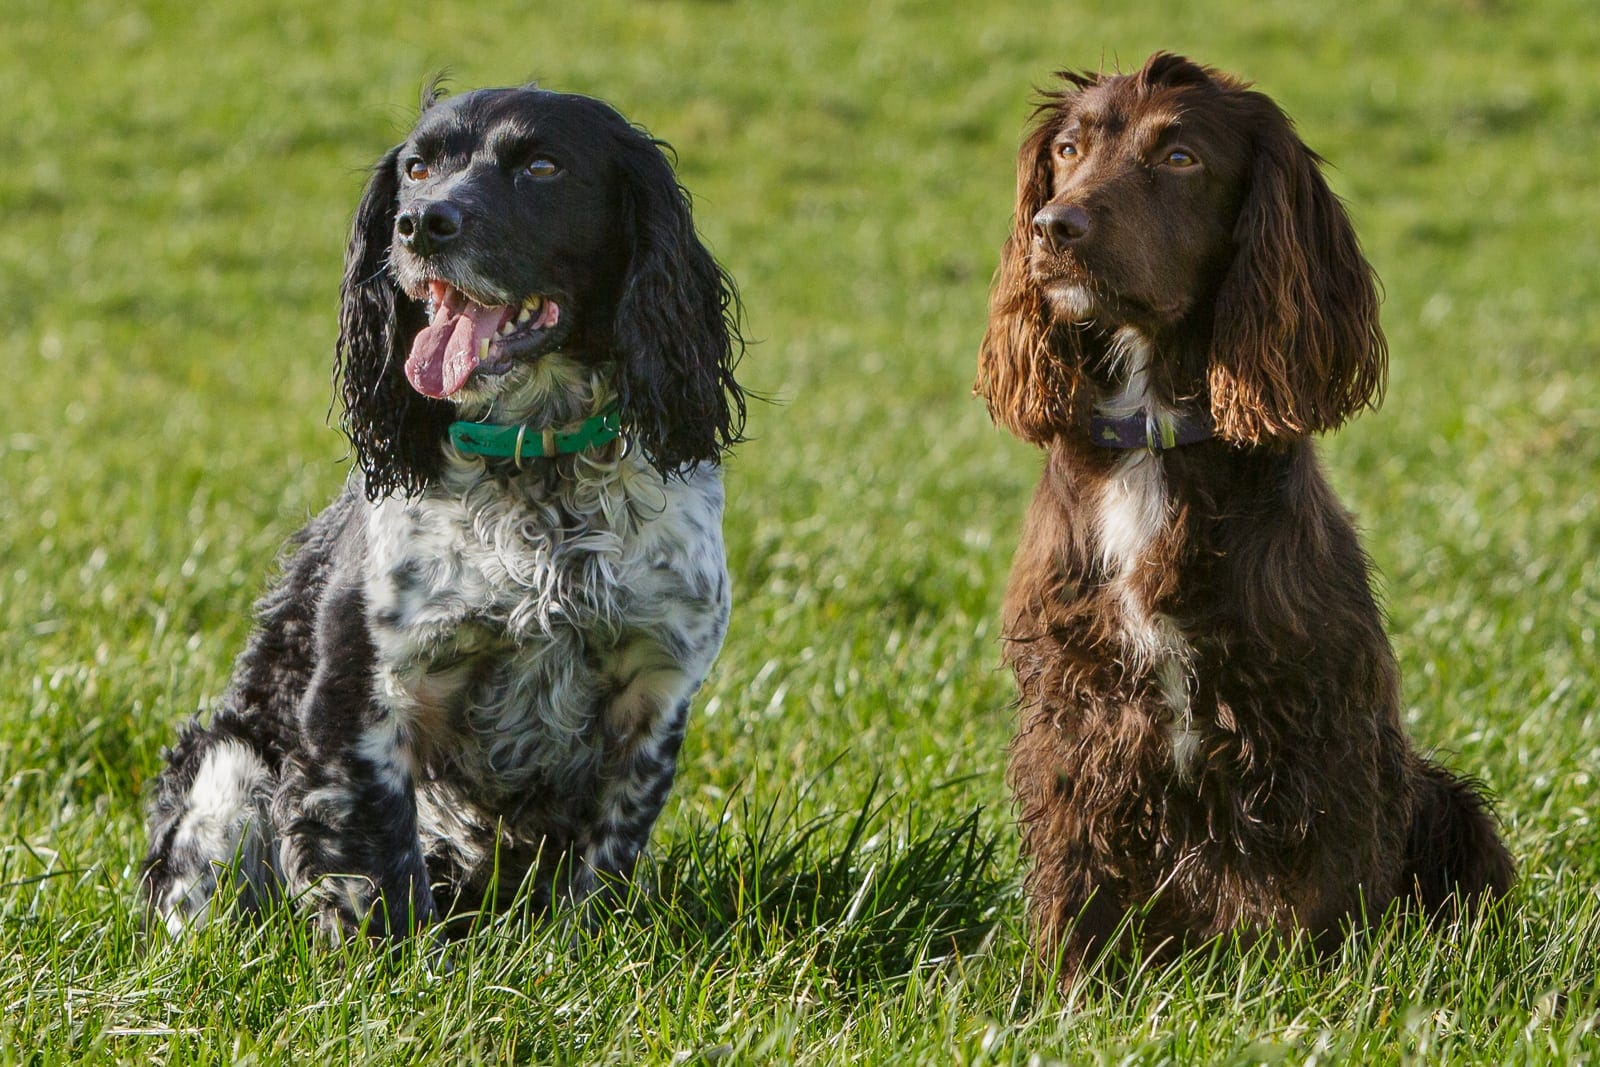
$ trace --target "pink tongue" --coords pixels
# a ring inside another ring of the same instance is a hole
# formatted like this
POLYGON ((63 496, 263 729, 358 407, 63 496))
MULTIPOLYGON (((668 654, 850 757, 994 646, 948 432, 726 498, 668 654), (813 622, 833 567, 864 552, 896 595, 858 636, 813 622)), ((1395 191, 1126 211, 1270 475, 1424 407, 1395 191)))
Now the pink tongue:
POLYGON ((459 310, 441 306, 432 323, 417 334, 405 366, 406 375, 415 389, 428 397, 445 398, 457 392, 480 364, 480 351, 483 340, 492 338, 508 315, 505 307, 483 307, 469 301, 459 310))

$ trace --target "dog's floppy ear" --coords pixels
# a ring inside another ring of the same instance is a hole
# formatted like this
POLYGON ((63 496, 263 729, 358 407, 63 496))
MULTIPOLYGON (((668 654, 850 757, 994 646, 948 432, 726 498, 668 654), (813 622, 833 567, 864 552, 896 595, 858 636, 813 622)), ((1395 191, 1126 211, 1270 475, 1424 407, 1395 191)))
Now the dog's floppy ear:
POLYGON ((1212 413, 1218 436, 1236 444, 1252 445, 1285 440, 1333 429, 1362 409, 1380 402, 1387 369, 1387 345, 1379 323, 1377 282, 1346 213, 1319 170, 1321 159, 1301 142, 1287 116, 1265 95, 1249 91, 1239 95, 1250 112, 1255 143, 1249 188, 1235 229, 1236 255, 1217 297, 1208 374, 1212 413))
MULTIPOLYGON (((1029 264, 1033 218, 1052 197, 1048 151, 1072 92, 1046 94, 1036 114, 1041 118, 1024 140, 1018 152, 1016 202, 1011 230, 1004 244, 990 294, 989 317, 980 348, 975 394, 984 399, 992 418, 1029 443, 1045 444, 1075 423, 1082 359, 1077 327, 1055 324, 1039 286, 1031 277, 1029 264)), ((1062 76, 1079 86, 1090 83, 1089 79, 1063 72, 1062 76)))
POLYGON ((741 440, 746 413, 745 395, 732 374, 744 344, 740 329, 741 310, 735 285, 696 236, 688 199, 656 141, 631 128, 620 136, 623 233, 631 246, 612 329, 618 360, 618 387, 624 425, 650 463, 663 474, 682 471, 699 463, 717 463, 725 449, 741 440))
POLYGON ((435 473, 441 458, 440 441, 452 416, 450 404, 419 395, 406 380, 403 369, 410 341, 426 324, 425 308, 399 291, 389 271, 389 250, 398 201, 398 146, 376 163, 353 220, 342 282, 336 369, 343 409, 341 422, 365 477, 366 495, 373 501, 396 492, 416 494, 435 473))

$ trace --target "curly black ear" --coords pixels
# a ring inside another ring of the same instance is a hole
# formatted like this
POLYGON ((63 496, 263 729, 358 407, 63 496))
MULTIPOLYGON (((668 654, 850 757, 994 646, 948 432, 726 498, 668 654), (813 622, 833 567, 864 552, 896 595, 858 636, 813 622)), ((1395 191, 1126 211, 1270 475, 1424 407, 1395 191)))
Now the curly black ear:
POLYGON ((631 128, 623 138, 619 159, 624 184, 621 209, 622 229, 632 244, 613 324, 613 341, 617 352, 619 397, 624 423, 651 464, 663 474, 683 471, 699 463, 718 463, 724 450, 742 439, 747 401, 732 373, 745 344, 740 330, 741 309, 735 285, 696 236, 689 201, 656 141, 631 128))
POLYGON ((414 495, 434 476, 442 457, 440 444, 452 415, 451 404, 419 395, 406 380, 403 369, 409 343, 426 324, 426 310, 399 290, 390 274, 388 260, 398 196, 398 146, 376 163, 353 221, 342 280, 336 370, 343 407, 341 426, 350 440, 365 478, 365 494, 374 501, 397 492, 414 495))

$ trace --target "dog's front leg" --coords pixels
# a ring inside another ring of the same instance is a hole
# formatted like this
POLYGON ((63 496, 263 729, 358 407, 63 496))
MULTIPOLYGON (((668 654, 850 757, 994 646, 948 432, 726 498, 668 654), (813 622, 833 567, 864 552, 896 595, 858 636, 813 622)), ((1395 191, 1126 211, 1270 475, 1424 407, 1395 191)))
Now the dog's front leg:
POLYGON ((1100 876, 1095 854, 1089 843, 1067 829, 1071 822, 1059 808, 1051 808, 1041 818, 1023 823, 1024 848, 1034 861, 1025 881, 1036 961, 1046 974, 1054 974, 1064 986, 1076 982, 1115 941, 1128 915, 1119 890, 1100 876), (1052 825, 1045 825, 1051 815, 1055 816, 1052 825))
POLYGON ((309 910, 322 932, 335 942, 362 930, 375 937, 399 936, 437 917, 418 834, 410 742, 404 724, 374 694, 374 650, 366 624, 360 587, 353 583, 327 591, 317 619, 317 666, 299 710, 300 740, 287 759, 283 781, 274 800, 274 821, 281 829, 280 864, 290 897, 309 910))
POLYGON ((592 930, 604 913, 615 906, 617 890, 632 873, 671 790, 693 689, 679 681, 664 706, 641 707, 636 693, 625 692, 612 700, 606 712, 609 740, 594 823, 576 850, 575 866, 567 886, 577 922, 592 930))

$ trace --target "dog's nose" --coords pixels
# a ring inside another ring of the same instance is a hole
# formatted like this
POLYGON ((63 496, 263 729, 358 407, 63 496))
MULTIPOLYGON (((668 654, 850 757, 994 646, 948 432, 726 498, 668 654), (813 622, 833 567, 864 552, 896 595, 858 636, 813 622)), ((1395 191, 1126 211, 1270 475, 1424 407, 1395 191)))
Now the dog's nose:
POLYGON ((1033 217, 1032 224, 1035 239, 1054 251, 1062 250, 1082 240, 1091 231, 1090 215, 1081 206, 1070 204, 1049 204, 1042 209, 1033 217))
POLYGON ((450 201, 431 201, 412 205, 398 212, 395 227, 401 244, 418 255, 427 256, 439 251, 460 235, 462 220, 460 209, 450 201))

